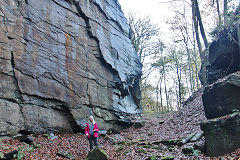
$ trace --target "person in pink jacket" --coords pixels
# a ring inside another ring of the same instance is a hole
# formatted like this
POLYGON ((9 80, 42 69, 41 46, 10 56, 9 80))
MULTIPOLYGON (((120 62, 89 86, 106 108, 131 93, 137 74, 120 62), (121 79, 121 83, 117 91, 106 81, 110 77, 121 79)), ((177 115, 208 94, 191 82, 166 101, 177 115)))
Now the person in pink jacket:
POLYGON ((93 116, 90 116, 89 118, 89 122, 86 123, 85 133, 89 141, 90 145, 90 152, 93 148, 93 141, 95 146, 99 146, 97 140, 98 142, 98 133, 99 129, 97 124, 94 119, 93 116))

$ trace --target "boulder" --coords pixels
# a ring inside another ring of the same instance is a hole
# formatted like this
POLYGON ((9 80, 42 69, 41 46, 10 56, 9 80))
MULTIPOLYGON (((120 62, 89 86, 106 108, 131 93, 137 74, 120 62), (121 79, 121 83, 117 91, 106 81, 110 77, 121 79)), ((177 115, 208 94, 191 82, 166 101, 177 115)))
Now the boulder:
POLYGON ((19 105, 19 104, 12 102, 6 100, 0 99, 0 136, 5 135, 14 135, 18 133, 23 127, 24 129, 24 118, 21 112, 21 108, 19 105))
POLYGON ((14 155, 15 155, 19 152, 16 150, 12 150, 14 151, 11 151, 7 153, 4 154, 4 158, 0 159, 3 160, 10 160, 14 159, 14 155))
POLYGON ((163 124, 165 121, 164 120, 160 120, 159 123, 159 124, 163 124))
POLYGON ((106 152, 102 149, 98 147, 95 148, 91 151, 88 153, 86 160, 108 160, 106 152))
POLYGON ((68 0, 47 0, 41 1, 37 0, 25 1, 7 0, 9 1, 0 1, 2 19, 7 19, 10 23, 0 23, 0 126, 0 135, 17 134, 19 130, 27 130, 33 133, 42 133, 83 132, 81 121, 93 114, 96 118, 99 128, 106 130, 113 128, 119 130, 132 124, 132 117, 141 113, 140 102, 141 96, 139 82, 141 75, 142 64, 129 39, 129 26, 117 0, 102 0, 92 1, 76 0, 72 1, 68 0))
POLYGON ((190 142, 195 142, 199 140, 203 137, 203 132, 202 131, 197 133, 192 137, 192 138, 190 142))
POLYGON ((160 142, 162 144, 168 146, 179 145, 179 142, 181 142, 181 139, 176 140, 172 139, 168 140, 164 140, 160 142))
POLYGON ((107 131, 103 130, 99 130, 98 133, 101 137, 105 137, 107 135, 107 131))
POLYGON ((240 112, 235 112, 235 113, 219 118, 208 120, 205 122, 201 123, 201 128, 204 132, 205 142, 206 151, 207 155, 212 156, 218 156, 226 154, 224 153, 229 153, 235 150, 240 147, 240 112))
POLYGON ((111 128, 106 132, 109 134, 113 134, 111 133, 115 134, 119 134, 121 133, 117 130, 113 128, 111 128))
POLYGON ((81 130, 80 132, 83 133, 85 132, 86 124, 88 122, 86 118, 84 119, 80 119, 76 120, 77 125, 78 125, 81 130))
POLYGON ((188 146, 183 148, 182 149, 182 153, 186 155, 190 155, 193 154, 194 150, 194 147, 192 146, 188 146))
POLYGON ((207 80, 209 84, 215 82, 219 79, 224 77, 230 74, 240 70, 240 60, 239 39, 238 35, 240 31, 238 26, 239 26, 240 21, 235 20, 237 21, 233 23, 231 27, 227 27, 222 31, 218 34, 217 40, 213 41, 209 48, 209 52, 207 70, 207 80))
POLYGON ((34 143, 34 137, 27 135, 23 135, 19 134, 13 137, 15 139, 21 140, 20 141, 28 144, 31 145, 34 143))
POLYGON ((190 142, 197 133, 194 133, 190 135, 183 139, 178 142, 178 145, 181 146, 185 144, 190 142))
POLYGON ((134 122, 133 126, 135 129, 144 127, 146 123, 145 121, 137 121, 135 122, 134 122))
POLYGON ((234 109, 236 109, 240 110, 240 103, 239 99, 240 95, 240 75, 239 73, 235 73, 228 76, 227 79, 223 80, 208 87, 206 87, 202 96, 203 103, 206 117, 208 119, 216 118, 222 116, 232 113, 234 109))

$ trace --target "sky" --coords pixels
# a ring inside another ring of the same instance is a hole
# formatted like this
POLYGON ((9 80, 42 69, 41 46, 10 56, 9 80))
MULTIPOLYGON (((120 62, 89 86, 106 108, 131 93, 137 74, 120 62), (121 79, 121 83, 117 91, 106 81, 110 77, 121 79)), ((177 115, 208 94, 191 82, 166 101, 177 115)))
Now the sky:
MULTIPOLYGON (((125 15, 126 16, 127 16, 129 12, 135 13, 140 17, 144 17, 148 16, 152 18, 152 21, 160 27, 160 34, 161 32, 162 41, 166 42, 170 42, 172 33, 169 30, 169 25, 165 23, 169 18, 174 16, 174 13, 173 8, 169 2, 172 0, 118 0, 125 15)), ((212 30, 213 24, 205 24, 204 27, 208 30, 212 30)), ((231 4, 235 4, 236 6, 238 5, 240 0, 231 0, 231 4)), ((205 15, 201 15, 204 22, 204 19, 206 23, 209 23, 208 18, 203 17, 205 15)), ((199 5, 201 4, 201 0, 199 0, 199 5)), ((202 6, 200 6, 200 9, 203 9, 202 6)), ((180 2, 182 1, 180 0, 176 0, 180 2)))
POLYGON ((153 23, 157 24, 159 27, 163 37, 169 34, 169 26, 165 23, 168 18, 173 15, 173 13, 169 8, 169 3, 163 3, 169 1, 167 0, 118 0, 125 15, 126 16, 127 16, 129 12, 135 13, 140 17, 147 17, 147 16, 151 17, 153 23))

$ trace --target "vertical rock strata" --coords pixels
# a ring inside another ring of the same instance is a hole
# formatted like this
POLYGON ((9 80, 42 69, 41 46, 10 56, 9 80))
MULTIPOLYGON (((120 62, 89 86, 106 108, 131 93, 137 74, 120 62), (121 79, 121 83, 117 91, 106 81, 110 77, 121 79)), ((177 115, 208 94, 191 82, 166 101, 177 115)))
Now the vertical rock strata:
POLYGON ((37 133, 41 133, 49 131, 60 132, 77 132, 81 130, 81 125, 90 114, 93 114, 98 122, 100 127, 106 129, 113 128, 118 129, 122 128, 121 124, 130 124, 132 116, 139 114, 141 110, 139 106, 140 96, 139 82, 142 66, 138 57, 131 45, 128 35, 129 30, 126 19, 121 10, 120 6, 116 0, 40 0, 2 0, 0 3, 0 45, 0 135, 14 134, 21 130, 27 130, 37 133))

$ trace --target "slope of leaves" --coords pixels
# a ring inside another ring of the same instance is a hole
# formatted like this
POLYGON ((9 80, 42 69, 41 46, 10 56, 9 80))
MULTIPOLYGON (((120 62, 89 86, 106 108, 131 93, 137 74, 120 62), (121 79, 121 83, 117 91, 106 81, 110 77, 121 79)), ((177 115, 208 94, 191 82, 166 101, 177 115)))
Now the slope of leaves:
MULTIPOLYGON (((143 114, 142 121, 147 122, 144 127, 137 129, 131 127, 123 131, 119 134, 114 134, 108 135, 99 139, 101 146, 107 153, 110 160, 127 160, 134 159, 143 160, 153 155, 156 155, 158 159, 165 156, 173 156, 177 159, 196 159, 196 157, 192 155, 184 155, 182 152, 182 148, 193 145, 189 143, 181 147, 173 146, 167 146, 157 143, 163 140, 176 139, 184 138, 196 132, 200 131, 199 123, 204 120, 206 120, 203 109, 201 97, 201 92, 198 92, 194 99, 186 105, 181 111, 164 114, 154 113, 147 113, 143 114)), ((24 151, 25 155, 24 159, 44 160, 55 159, 65 159, 56 155, 59 150, 67 151, 77 159, 85 159, 89 149, 88 142, 84 135, 76 134, 64 134, 62 135, 56 135, 59 137, 52 140, 42 135, 33 136, 36 146, 33 151, 24 151)), ((25 144, 16 139, 2 139, 0 142, 0 152, 6 153, 13 150, 17 150, 18 147, 26 145, 25 144)), ((220 159, 239 160, 240 154, 240 148, 238 150, 230 154, 225 155, 221 157, 210 158, 201 153, 196 156, 200 159, 220 159)), ((197 143, 201 145, 204 143, 204 139, 197 143)))

